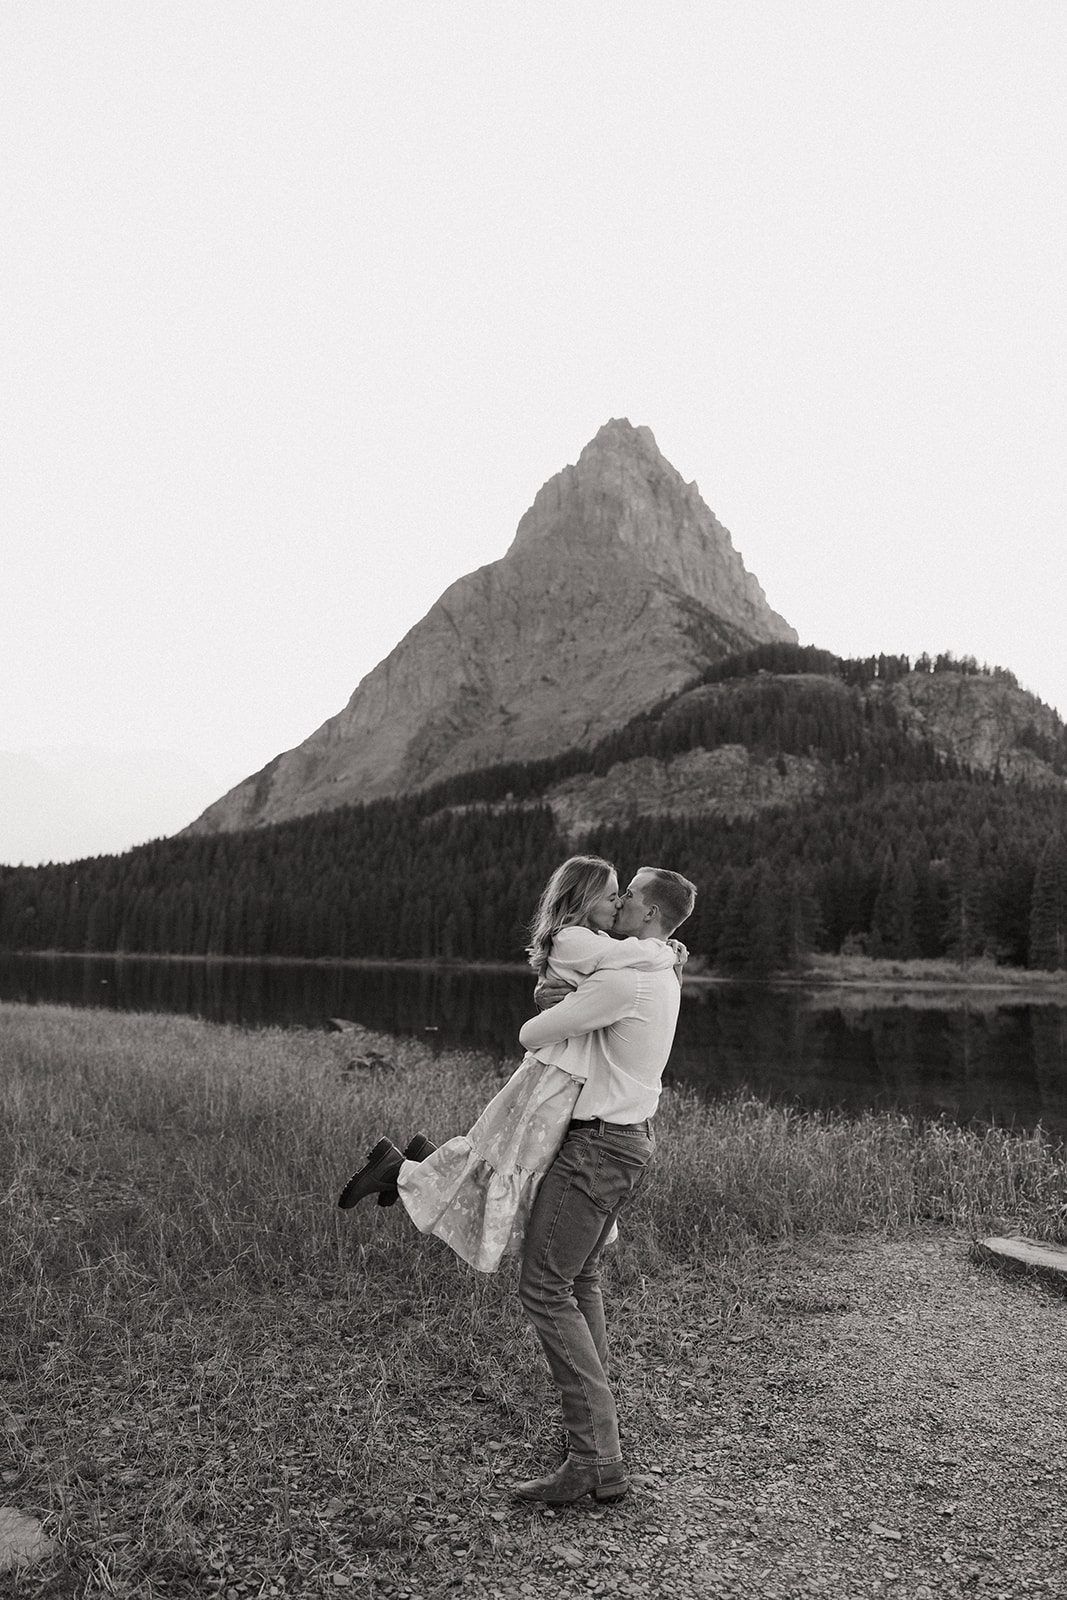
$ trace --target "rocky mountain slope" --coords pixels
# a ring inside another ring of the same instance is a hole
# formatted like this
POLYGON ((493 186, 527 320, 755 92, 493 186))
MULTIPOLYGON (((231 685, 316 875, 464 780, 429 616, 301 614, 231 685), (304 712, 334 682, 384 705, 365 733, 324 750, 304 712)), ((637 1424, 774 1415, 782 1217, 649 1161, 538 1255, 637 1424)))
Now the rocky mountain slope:
MULTIPOLYGON (((744 694, 751 706, 753 681, 768 702, 790 688, 818 698, 831 721, 836 707, 888 704, 909 744, 929 743, 938 755, 977 775, 998 776, 1006 782, 1063 791, 1067 784, 1062 772, 1063 726, 1056 713, 1003 672, 917 669, 885 682, 874 680, 861 691, 830 675, 759 672, 756 676, 694 687, 661 706, 653 722, 672 744, 672 732, 697 719, 730 720, 730 704, 744 694)), ((590 833, 604 826, 625 826, 640 818, 671 817, 749 818, 772 807, 796 807, 828 791, 839 764, 812 750, 774 748, 753 731, 750 745, 728 736, 721 742, 695 742, 667 756, 639 755, 604 766, 602 760, 546 786, 535 802, 548 804, 562 837, 576 849, 590 833)), ((745 711, 735 712, 735 727, 745 725, 745 711)))
POLYGON ((694 484, 687 484, 661 454, 650 430, 616 418, 604 426, 577 459, 544 486, 521 521, 507 555, 450 585, 427 615, 357 687, 346 708, 295 749, 283 754, 208 808, 187 832, 208 834, 261 825, 374 798, 418 790, 442 779, 501 762, 533 760, 572 748, 589 748, 610 731, 693 682, 710 663, 752 644, 796 640, 796 632, 774 611, 694 484))
POLYGON ((916 735, 927 735, 939 752, 976 771, 999 775, 1007 781, 1023 781, 1033 784, 1063 784, 1042 754, 1062 736, 1062 724, 1054 710, 1005 676, 985 673, 913 672, 883 690, 895 706, 903 726, 916 735))
POLYGON ((587 835, 603 825, 624 825, 637 818, 659 816, 718 816, 731 819, 750 816, 771 806, 794 805, 818 795, 826 785, 827 769, 814 758, 787 754, 770 759, 733 742, 710 750, 698 747, 663 761, 647 756, 615 764, 604 776, 581 772, 550 787, 542 798, 551 808, 559 832, 576 849, 587 835))

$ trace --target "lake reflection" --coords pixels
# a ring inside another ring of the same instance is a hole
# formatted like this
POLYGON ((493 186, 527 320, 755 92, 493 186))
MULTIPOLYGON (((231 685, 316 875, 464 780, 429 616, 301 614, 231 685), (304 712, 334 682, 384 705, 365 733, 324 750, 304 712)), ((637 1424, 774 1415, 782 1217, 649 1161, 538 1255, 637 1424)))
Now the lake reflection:
MULTIPOLYGON (((1055 1005, 1001 1004, 973 996, 940 1004, 898 996, 866 1001, 854 994, 741 984, 687 987, 667 1078, 711 1096, 745 1090, 773 1100, 854 1111, 873 1106, 1030 1128, 1038 1122, 1067 1137, 1067 1008, 1055 1005)), ((521 971, 488 972, 457 968, 359 968, 307 963, 159 960, 145 958, 0 956, 0 1000, 184 1013, 243 1026, 323 1026, 330 1017, 347 1018, 380 1032, 421 1036, 436 1046, 464 1047, 519 1060, 518 1027, 531 1012, 531 976, 521 971)))
POLYGON ((1054 1005, 976 1003, 972 1000, 933 1004, 927 996, 914 1002, 752 985, 732 985, 688 993, 670 1067, 677 1078, 714 1094, 748 1089, 772 1099, 788 1099, 805 1106, 848 1110, 897 1109, 927 1116, 1031 1128, 1038 1124, 1067 1137, 1067 1008, 1054 1005))

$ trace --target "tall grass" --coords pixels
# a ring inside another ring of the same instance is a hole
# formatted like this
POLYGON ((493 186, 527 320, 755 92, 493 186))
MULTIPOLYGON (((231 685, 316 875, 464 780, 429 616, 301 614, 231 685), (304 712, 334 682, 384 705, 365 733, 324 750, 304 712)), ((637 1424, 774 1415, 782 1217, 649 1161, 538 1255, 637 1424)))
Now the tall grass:
MULTIPOLYGON (((381 1132, 401 1142, 421 1128, 439 1140, 466 1128, 500 1083, 492 1061, 460 1052, 435 1053, 419 1041, 379 1041, 395 1066, 376 1075, 344 1070, 352 1042, 322 1032, 248 1032, 189 1019, 44 1008, 0 1009, 0 1164, 4 1201, 0 1222, 8 1272, 56 1287, 105 1264, 113 1280, 152 1281, 184 1293, 219 1275, 253 1288, 363 1273, 384 1253, 401 1276, 425 1269, 425 1240, 373 1206, 339 1214, 333 1200, 346 1176, 381 1132)), ((1039 1130, 1025 1135, 874 1112, 856 1117, 801 1112, 741 1096, 709 1105, 688 1094, 666 1091, 657 1122, 658 1152, 651 1182, 627 1222, 628 1253, 642 1271, 667 1258, 696 1262, 748 1244, 798 1235, 899 1229, 934 1220, 977 1230, 1010 1222, 1058 1239, 1067 1223, 1067 1161, 1062 1144, 1039 1130)))
POLYGON ((678 1248, 685 1239, 693 1249, 707 1248, 717 1237, 730 1247, 803 1235, 901 1231, 935 1221, 977 1231, 1019 1224, 1053 1238, 1067 1230, 1067 1156, 1062 1143, 1039 1129, 1025 1135, 994 1127, 976 1129, 879 1111, 856 1116, 798 1111, 741 1096, 709 1106, 673 1095, 659 1120, 665 1155, 656 1184, 657 1238, 678 1248))

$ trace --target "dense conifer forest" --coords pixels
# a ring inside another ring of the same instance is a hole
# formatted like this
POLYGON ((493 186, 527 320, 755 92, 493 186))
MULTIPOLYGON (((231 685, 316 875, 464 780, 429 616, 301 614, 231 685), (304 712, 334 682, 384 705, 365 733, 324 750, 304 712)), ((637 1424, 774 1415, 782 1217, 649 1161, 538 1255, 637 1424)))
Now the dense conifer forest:
MULTIPOLYGON (((914 671, 989 672, 970 661, 882 656, 851 662, 814 649, 775 644, 726 659, 695 685, 589 750, 462 775, 417 795, 352 806, 249 832, 157 840, 120 856, 35 868, 0 868, 0 949, 344 958, 521 960, 527 919, 548 873, 571 851, 542 797, 552 784, 580 772, 606 773, 619 761, 734 743, 765 757, 814 756, 828 768, 828 788, 817 800, 766 810, 740 822, 708 817, 648 817, 592 832, 580 847, 615 859, 624 877, 646 862, 672 866, 697 882, 701 898, 684 935, 693 952, 724 973, 759 975, 795 966, 811 951, 857 951, 894 958, 982 955, 1017 966, 1067 968, 1067 788, 1007 783, 962 769, 899 723, 890 698, 870 691, 914 671)), ((1023 726, 1017 737, 1059 773, 1067 772, 1067 734, 1059 724, 1054 738, 1023 726)))

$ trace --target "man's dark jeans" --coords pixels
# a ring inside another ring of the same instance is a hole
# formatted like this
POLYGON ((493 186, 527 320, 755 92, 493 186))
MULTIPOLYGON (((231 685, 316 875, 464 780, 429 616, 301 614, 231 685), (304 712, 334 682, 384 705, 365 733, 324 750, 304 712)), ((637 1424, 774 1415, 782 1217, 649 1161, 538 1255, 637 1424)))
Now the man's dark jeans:
POLYGON ((615 1402, 605 1373, 608 1349, 600 1276, 600 1255, 613 1223, 642 1184, 656 1144, 650 1122, 625 1133, 608 1124, 570 1129, 537 1194, 527 1230, 519 1288, 521 1302, 541 1342, 562 1400, 563 1417, 573 1457, 588 1463, 609 1464, 622 1460, 615 1402))

